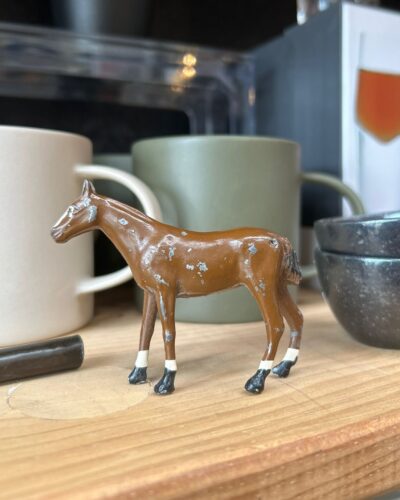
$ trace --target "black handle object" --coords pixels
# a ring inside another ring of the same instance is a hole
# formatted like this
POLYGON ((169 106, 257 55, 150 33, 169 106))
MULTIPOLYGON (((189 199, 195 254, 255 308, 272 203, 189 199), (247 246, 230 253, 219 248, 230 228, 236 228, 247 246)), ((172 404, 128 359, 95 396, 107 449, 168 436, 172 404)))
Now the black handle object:
POLYGON ((30 377, 79 368, 83 362, 84 356, 84 347, 83 342, 80 336, 76 335, 42 342, 29 344, 16 347, 0 349, 0 383, 30 377))

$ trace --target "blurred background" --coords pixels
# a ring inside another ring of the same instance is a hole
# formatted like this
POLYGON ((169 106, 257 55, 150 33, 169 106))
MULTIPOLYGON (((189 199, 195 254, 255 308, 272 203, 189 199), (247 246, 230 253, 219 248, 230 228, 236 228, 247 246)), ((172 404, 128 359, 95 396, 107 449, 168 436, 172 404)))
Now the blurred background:
MULTIPOLYGON (((236 50, 247 50, 281 33, 285 28, 296 22, 296 0, 283 0, 279 2, 267 2, 260 0, 252 0, 248 2, 241 0, 230 1, 226 0, 215 2, 208 0, 200 2, 180 0, 114 0, 113 2, 89 1, 84 2, 59 0, 45 0, 38 2, 31 0, 2 0, 0 8, 0 20, 4 22, 21 23, 38 26, 75 28, 85 32, 89 32, 89 25, 95 28, 94 16, 92 10, 91 21, 84 22, 86 5, 91 9, 95 6, 99 9, 109 4, 119 22, 108 26, 99 22, 96 31, 131 36, 139 36, 149 39, 187 43, 236 50), (69 14, 68 8, 74 6, 80 9, 80 15, 76 17, 81 24, 72 26, 73 15, 69 14), (127 21, 127 11, 130 7, 134 9, 134 23, 127 21), (136 20, 139 11, 142 22, 136 20), (124 16, 118 16, 122 9, 124 16)), ((385 3, 394 4, 394 0, 385 3)))

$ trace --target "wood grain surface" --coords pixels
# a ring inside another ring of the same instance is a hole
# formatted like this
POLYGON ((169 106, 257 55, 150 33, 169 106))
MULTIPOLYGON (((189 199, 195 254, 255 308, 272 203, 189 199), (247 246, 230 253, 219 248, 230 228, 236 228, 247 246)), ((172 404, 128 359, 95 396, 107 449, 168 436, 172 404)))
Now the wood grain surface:
MULTIPOLYGON (((127 378, 135 358, 141 318, 126 294, 111 292, 102 295, 95 320, 80 332, 85 344, 85 362, 80 370, 0 386, 0 498, 88 499, 118 497, 141 498, 259 498, 354 499, 367 497, 397 486, 400 482, 400 352, 367 347, 354 341, 338 326, 328 308, 317 295, 303 293, 301 306, 305 317, 304 341, 299 361, 287 380, 268 376, 265 393, 256 397, 243 391, 244 382, 256 369, 265 346, 263 323, 225 325, 177 324, 177 353, 178 369, 175 394, 164 397, 154 395, 152 387, 163 372, 163 353, 160 325, 157 325, 150 357, 149 375, 152 382, 141 386, 129 386, 127 378)), ((288 339, 284 337, 279 350, 277 362, 286 350, 288 339)))

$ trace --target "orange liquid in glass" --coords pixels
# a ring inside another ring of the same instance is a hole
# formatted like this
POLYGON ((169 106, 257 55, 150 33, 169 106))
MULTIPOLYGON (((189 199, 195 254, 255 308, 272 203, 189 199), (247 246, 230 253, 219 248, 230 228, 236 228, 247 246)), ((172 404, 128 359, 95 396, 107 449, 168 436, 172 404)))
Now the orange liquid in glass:
POLYGON ((388 142, 400 134, 400 74, 383 73, 360 69, 359 74, 357 104, 357 114, 359 122, 364 128, 383 142, 388 142))

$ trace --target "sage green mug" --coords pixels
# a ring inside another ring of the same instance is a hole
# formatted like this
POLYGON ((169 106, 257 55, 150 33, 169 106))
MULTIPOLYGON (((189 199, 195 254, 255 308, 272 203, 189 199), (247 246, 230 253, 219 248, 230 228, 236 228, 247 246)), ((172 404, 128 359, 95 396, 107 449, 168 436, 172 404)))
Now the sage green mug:
MULTIPOLYGON (((257 227, 269 229, 289 238, 295 249, 299 248, 300 210, 300 188, 303 181, 329 185, 347 199, 354 213, 363 213, 362 203, 354 192, 335 177, 318 173, 300 172, 300 148, 298 144, 288 140, 251 136, 179 136, 143 140, 133 144, 133 161, 136 175, 152 189, 158 199, 162 209, 164 222, 187 229, 199 231, 221 230, 237 227, 257 227)), ((177 300, 176 319, 183 321, 206 322, 244 322, 261 320, 261 316, 255 301, 245 287, 208 296, 177 300)), ((316 274, 315 268, 303 269, 303 275, 308 277, 316 274)))

